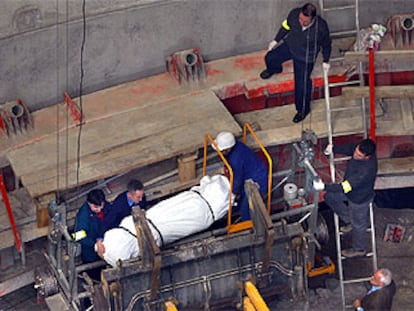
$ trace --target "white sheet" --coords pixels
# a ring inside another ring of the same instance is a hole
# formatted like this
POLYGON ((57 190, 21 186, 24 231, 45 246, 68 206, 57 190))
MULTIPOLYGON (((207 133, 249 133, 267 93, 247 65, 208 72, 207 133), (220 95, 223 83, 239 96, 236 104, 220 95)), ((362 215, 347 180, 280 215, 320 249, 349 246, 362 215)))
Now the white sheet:
MULTIPOLYGON (((185 191, 175 196, 165 200, 153 206, 146 212, 146 216, 149 221, 149 226, 156 242, 158 246, 161 246, 163 240, 164 245, 208 228, 215 221, 225 216, 228 210, 230 188, 228 179, 224 176, 220 175, 215 175, 211 177, 207 175, 200 180, 200 185, 194 187, 189 191, 185 191)), ((120 226, 126 229, 116 228, 110 230, 105 233, 103 242, 105 247, 104 260, 111 265, 115 267, 118 259, 124 260, 139 256, 138 242, 135 237, 136 233, 133 221, 132 216, 128 216, 122 220, 120 226)))

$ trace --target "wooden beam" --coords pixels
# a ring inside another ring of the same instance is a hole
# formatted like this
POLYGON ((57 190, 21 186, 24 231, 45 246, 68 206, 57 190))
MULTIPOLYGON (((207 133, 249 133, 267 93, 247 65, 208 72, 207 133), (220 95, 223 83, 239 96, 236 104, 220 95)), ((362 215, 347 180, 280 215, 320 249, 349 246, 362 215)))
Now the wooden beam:
POLYGON ((378 162, 378 170, 377 175, 398 175, 398 174, 402 175, 413 174, 414 172, 414 157, 404 157, 400 158, 395 158, 379 159, 378 162))
MULTIPOLYGON (((382 51, 376 51, 374 56, 376 62, 385 62, 389 63, 394 62, 392 63, 399 62, 410 62, 414 61, 414 50, 386 50, 382 51)), ((368 51, 362 51, 354 52, 350 51, 345 53, 344 57, 344 61, 350 63, 362 61, 360 62, 368 62, 368 51)))
MULTIPOLYGON (((378 98, 414 98, 414 85, 399 85, 397 86, 379 86, 375 87, 375 96, 378 98)), ((365 97, 369 97, 369 86, 356 86, 354 87, 344 87, 342 90, 342 96, 346 99, 355 99, 365 97)))

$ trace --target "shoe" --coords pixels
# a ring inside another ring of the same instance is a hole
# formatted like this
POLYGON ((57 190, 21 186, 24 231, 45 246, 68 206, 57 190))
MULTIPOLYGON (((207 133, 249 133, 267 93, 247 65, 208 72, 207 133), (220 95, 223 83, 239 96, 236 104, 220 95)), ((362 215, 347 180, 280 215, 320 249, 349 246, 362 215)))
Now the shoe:
POLYGON ((293 121, 294 123, 298 123, 305 119, 306 117, 309 113, 310 112, 303 113, 299 112, 294 116, 293 121))
POLYGON ((344 257, 349 258, 351 258, 363 256, 367 253, 363 250, 355 250, 351 248, 352 249, 346 249, 341 252, 344 257))
POLYGON ((270 72, 266 69, 267 70, 263 70, 260 74, 260 77, 263 79, 268 79, 274 74, 270 72))
POLYGON ((345 233, 343 234, 351 232, 353 229, 352 224, 347 224, 345 225, 340 227, 340 232, 345 233))

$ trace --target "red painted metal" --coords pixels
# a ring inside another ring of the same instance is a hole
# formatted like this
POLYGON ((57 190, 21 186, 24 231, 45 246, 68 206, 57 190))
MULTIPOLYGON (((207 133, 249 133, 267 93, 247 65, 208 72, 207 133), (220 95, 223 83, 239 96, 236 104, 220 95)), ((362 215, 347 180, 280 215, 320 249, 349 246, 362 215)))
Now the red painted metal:
POLYGON ((72 117, 74 121, 78 122, 82 122, 83 120, 83 118, 80 110, 76 103, 74 102, 68 94, 69 93, 64 92, 64 103, 67 104, 67 107, 70 112, 72 117))
POLYGON ((2 173, 0 173, 0 187, 3 199, 3 201, 7 211, 10 223, 13 233, 16 245, 18 252, 22 252, 22 246, 15 221, 11 208, 10 202, 9 200, 2 173))
POLYGON ((370 138, 375 141, 376 141, 376 137, 375 118, 375 64, 374 55, 374 51, 371 47, 371 49, 369 49, 369 76, 370 98, 370 138))

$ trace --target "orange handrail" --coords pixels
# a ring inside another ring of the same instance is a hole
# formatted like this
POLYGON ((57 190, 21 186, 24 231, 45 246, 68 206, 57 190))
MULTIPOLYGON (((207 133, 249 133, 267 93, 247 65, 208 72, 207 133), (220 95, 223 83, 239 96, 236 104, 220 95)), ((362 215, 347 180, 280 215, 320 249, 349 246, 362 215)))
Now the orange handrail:
POLYGON ((206 174, 207 164, 207 154, 208 140, 213 145, 215 150, 218 154, 221 159, 228 170, 229 172, 230 191, 229 198, 229 206, 228 215, 227 230, 229 233, 231 226, 232 202, 233 186, 233 171, 231 167, 218 147, 211 135, 207 133, 205 136, 204 141, 204 146, 203 167, 203 178, 206 174))
POLYGON ((268 173, 268 189, 267 208, 268 212, 270 215, 271 206, 271 202, 272 182, 272 177, 273 167, 272 160, 268 152, 259 139, 252 128, 251 127, 249 123, 245 123, 243 127, 243 142, 246 143, 247 135, 247 129, 248 129, 255 140, 266 157, 268 161, 269 170, 268 173))

